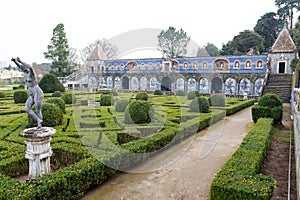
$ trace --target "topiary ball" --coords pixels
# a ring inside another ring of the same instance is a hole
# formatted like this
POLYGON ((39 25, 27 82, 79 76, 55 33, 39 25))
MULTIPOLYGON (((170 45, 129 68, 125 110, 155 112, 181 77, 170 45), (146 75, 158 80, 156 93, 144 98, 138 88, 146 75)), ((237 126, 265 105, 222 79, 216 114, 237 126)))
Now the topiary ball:
POLYGON ((208 100, 210 106, 223 107, 225 107, 226 103, 226 99, 224 95, 218 94, 214 94, 210 96, 208 100))
POLYGON ((193 100, 190 105, 190 110, 191 112, 195 112, 208 113, 209 111, 209 105, 208 100, 204 97, 198 97, 194 99, 193 100))
POLYGON ((0 98, 5 98, 6 96, 7 95, 3 92, 0 92, 0 98))
POLYGON ((59 91, 64 92, 65 90, 64 86, 63 86, 55 75, 51 74, 47 74, 40 80, 39 85, 41 89, 42 89, 44 93, 52 93, 56 91, 59 91))
POLYGON ((108 94, 106 95, 101 95, 100 100, 100 106, 111 106, 113 104, 113 100, 112 95, 108 94))
POLYGON ((148 99, 148 94, 145 92, 140 92, 136 94, 136 100, 143 100, 147 101, 148 99))
POLYGON ((151 120, 151 116, 150 111, 151 105, 147 101, 141 100, 137 100, 132 102, 126 107, 125 114, 125 123, 129 124, 134 123, 138 124, 149 123, 151 120))
POLYGON ((155 90, 154 93, 154 95, 163 95, 163 92, 160 90, 155 90))
POLYGON ((76 102, 76 96, 71 93, 67 93, 65 94, 61 97, 65 102, 65 104, 75 104, 76 102))
POLYGON ((190 91, 189 93, 188 91, 187 98, 189 100, 191 100, 197 98, 195 97, 200 97, 200 95, 199 91, 190 91))
POLYGON ((120 100, 115 103, 115 111, 118 112, 123 112, 125 111, 127 106, 128 106, 129 102, 129 100, 123 99, 120 100))
POLYGON ((24 103, 26 102, 28 98, 28 94, 27 91, 18 91, 14 92, 14 103, 24 103))
POLYGON ((268 94, 263 95, 260 99, 258 103, 259 106, 266 106, 271 108, 278 107, 278 106, 282 107, 282 101, 278 95, 276 94, 270 93, 266 93, 268 94))
MULTIPOLYGON (((43 121, 42 126, 47 127, 51 127, 61 125, 63 122, 63 113, 60 108, 56 105, 52 103, 45 103, 42 105, 42 109, 43 121)), ((28 125, 29 127, 33 127, 37 126, 36 121, 28 115, 28 125)), ((35 107, 32 108, 35 109, 35 107)))
POLYGON ((63 113, 65 113, 65 101, 61 98, 50 98, 52 99, 47 99, 46 103, 52 103, 56 105, 60 108, 63 113))
POLYGON ((176 92, 176 96, 185 96, 185 92, 182 90, 177 90, 176 92))
POLYGON ((55 91, 52 95, 52 97, 62 97, 63 93, 62 95, 62 92, 58 91, 55 91))

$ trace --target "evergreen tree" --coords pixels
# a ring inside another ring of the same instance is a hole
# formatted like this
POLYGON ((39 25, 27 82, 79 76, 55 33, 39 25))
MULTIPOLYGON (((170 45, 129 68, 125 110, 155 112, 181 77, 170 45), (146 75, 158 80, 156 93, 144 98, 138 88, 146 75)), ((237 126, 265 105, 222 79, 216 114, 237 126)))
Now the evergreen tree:
POLYGON ((158 36, 158 50, 159 50, 163 53, 164 57, 169 58, 182 57, 186 54, 187 50, 187 46, 190 40, 190 38, 183 29, 177 30, 176 29, 176 28, 170 26, 167 31, 161 31, 159 35, 158 36))
POLYGON ((64 30, 64 25, 60 22, 53 30, 53 35, 51 39, 51 43, 48 46, 48 52, 44 52, 45 59, 46 58, 52 60, 51 71, 49 72, 59 77, 63 77, 68 75, 72 73, 73 69, 68 65, 69 49, 68 40, 67 42, 66 34, 64 30))
POLYGON ((215 45, 211 43, 207 43, 207 46, 206 44, 205 49, 210 56, 218 56, 220 55, 220 51, 219 50, 215 45))
POLYGON ((285 21, 289 20, 290 29, 292 29, 293 25, 294 12, 295 10, 298 11, 300 10, 300 0, 275 0, 275 3, 278 8, 278 10, 277 12, 281 18, 285 21))
POLYGON ((239 35, 238 35, 233 38, 233 45, 238 52, 246 53, 250 50, 252 49, 257 53, 263 49, 263 38, 257 33, 253 31, 249 30, 245 30, 245 31, 239 33, 239 35))

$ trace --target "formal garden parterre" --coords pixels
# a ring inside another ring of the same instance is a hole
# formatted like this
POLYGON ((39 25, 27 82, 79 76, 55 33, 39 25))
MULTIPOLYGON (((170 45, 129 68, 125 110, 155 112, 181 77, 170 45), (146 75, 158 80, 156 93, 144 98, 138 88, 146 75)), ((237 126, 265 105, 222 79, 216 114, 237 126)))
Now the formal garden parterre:
MULTIPOLYGON (((215 100, 196 95, 193 99, 189 99, 185 96, 167 96, 157 92, 155 93, 160 95, 148 94, 145 100, 145 94, 135 93, 122 93, 106 94, 82 92, 64 92, 61 97, 52 97, 52 93, 45 93, 44 104, 58 107, 62 114, 62 121, 55 125, 56 132, 51 141, 53 153, 51 160, 52 173, 28 182, 20 182, 14 178, 26 174, 28 170, 28 162, 25 158, 25 139, 18 136, 28 125, 27 113, 23 111, 24 103, 14 103, 14 93, 20 90, 5 91, 5 97, 0 99, 0 113, 1 117, 0 130, 0 199, 76 199, 83 195, 88 189, 102 182, 120 170, 126 170, 135 165, 142 162, 153 154, 179 142, 183 139, 195 134, 200 130, 219 120, 244 108, 254 104, 255 100, 246 100, 235 98, 227 98, 224 105, 221 99, 221 104, 211 103, 215 100), (125 118, 126 108, 130 112, 129 106, 119 112, 114 105, 122 101, 129 105, 138 101, 146 101, 150 106, 149 111, 149 120, 145 123, 134 123, 126 122, 125 118), (208 103, 210 109, 204 112, 200 109, 196 112, 192 111, 191 105, 192 101, 204 98, 208 103), (86 106, 89 100, 103 102, 102 106, 86 106), (60 100, 52 100, 69 95, 63 106, 60 100), (103 103, 107 101, 108 105, 103 103), (62 111, 65 106, 65 112, 62 111)), ((217 99, 222 97, 209 97, 217 99)))

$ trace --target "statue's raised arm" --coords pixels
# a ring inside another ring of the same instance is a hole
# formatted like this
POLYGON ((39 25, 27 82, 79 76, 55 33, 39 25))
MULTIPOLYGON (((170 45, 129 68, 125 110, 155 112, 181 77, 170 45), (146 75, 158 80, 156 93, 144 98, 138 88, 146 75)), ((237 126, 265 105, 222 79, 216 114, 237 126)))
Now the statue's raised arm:
POLYGON ((42 101, 44 97, 43 91, 41 89, 38 85, 37 77, 34 70, 33 69, 30 65, 24 62, 18 57, 16 58, 12 58, 11 61, 13 61, 25 74, 25 84, 27 87, 29 96, 25 104, 25 110, 37 123, 38 124, 37 129, 41 131, 43 119, 42 112, 42 101), (33 104, 34 105, 35 105, 36 111, 35 113, 32 109, 33 104))

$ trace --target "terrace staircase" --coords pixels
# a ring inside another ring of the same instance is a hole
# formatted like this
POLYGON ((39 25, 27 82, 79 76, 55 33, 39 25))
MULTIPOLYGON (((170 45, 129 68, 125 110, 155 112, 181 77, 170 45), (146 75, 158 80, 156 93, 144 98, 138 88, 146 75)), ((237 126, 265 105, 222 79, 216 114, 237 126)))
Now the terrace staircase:
POLYGON ((266 83, 263 88, 262 92, 262 96, 263 95, 267 93, 274 93, 278 95, 282 100, 285 103, 290 103, 291 98, 292 86, 292 74, 274 74, 270 73, 268 76, 266 83))

